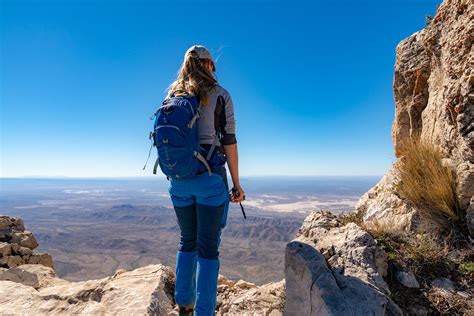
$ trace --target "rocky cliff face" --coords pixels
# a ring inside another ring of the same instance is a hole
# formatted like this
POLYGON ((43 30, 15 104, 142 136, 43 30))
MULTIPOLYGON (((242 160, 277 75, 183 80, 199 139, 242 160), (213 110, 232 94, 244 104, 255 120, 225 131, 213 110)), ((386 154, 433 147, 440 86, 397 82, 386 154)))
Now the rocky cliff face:
MULTIPOLYGON (((397 232, 395 246, 402 240, 401 236, 411 236, 410 243, 426 237, 412 232, 420 210, 396 193, 397 184, 400 180, 397 174, 397 161, 375 186, 361 197, 351 220, 360 224, 345 221, 327 212, 315 212, 308 216, 295 239, 287 245, 285 257, 285 270, 286 292, 285 315, 402 315, 404 311, 411 315, 425 315, 431 312, 450 314, 462 313, 460 308, 454 307, 461 298, 465 299, 462 309, 472 311, 470 282, 463 278, 462 265, 458 250, 446 251, 448 259, 443 263, 443 255, 436 252, 440 246, 427 243, 423 246, 415 245, 409 256, 419 256, 425 266, 434 267, 427 275, 414 275, 413 270, 420 274, 422 270, 408 265, 415 264, 413 259, 402 268, 396 260, 404 261, 404 256, 391 249, 391 259, 387 261, 387 255, 380 244, 385 247, 390 244, 383 239, 375 240, 365 229, 379 229, 378 233, 382 238, 391 232, 397 232), (443 280, 452 285, 450 290, 446 285, 440 293, 437 287, 443 280), (456 268, 446 268, 443 272, 434 271, 435 265, 456 268), (402 303, 403 311, 392 301, 391 297, 402 303), (441 313, 440 302, 450 307, 441 313), (394 297, 388 285, 389 280, 396 292, 394 297), (458 284, 447 278, 450 273, 458 284), (423 280, 422 284, 417 281, 417 277, 423 280), (389 265, 390 275, 386 275, 389 265)), ((443 155, 443 163, 455 171, 457 178, 457 194, 462 209, 466 211, 466 218, 470 232, 474 237, 474 48, 474 2, 461 0, 445 0, 438 8, 437 13, 426 28, 401 41, 397 47, 394 81, 393 85, 396 107, 392 131, 393 141, 396 157, 403 156, 409 140, 418 137, 439 146, 443 155)), ((467 249, 465 257, 471 258, 467 249)))
MULTIPOLYGON (((399 157, 403 156, 407 141, 416 135, 439 146, 445 159, 445 163, 455 170, 457 177, 457 192, 461 207, 467 214, 467 220, 470 232, 474 236, 474 103, 474 11, 473 1, 457 0, 445 0, 438 8, 437 13, 426 28, 401 41, 396 49, 396 60, 393 87, 396 107, 392 133, 395 155, 399 157)), ((392 217, 392 221, 402 227, 409 228, 413 214, 416 210, 402 201, 393 192, 393 183, 398 180, 392 168, 380 182, 361 199, 357 208, 366 214, 364 221, 370 221, 374 219, 392 217)))

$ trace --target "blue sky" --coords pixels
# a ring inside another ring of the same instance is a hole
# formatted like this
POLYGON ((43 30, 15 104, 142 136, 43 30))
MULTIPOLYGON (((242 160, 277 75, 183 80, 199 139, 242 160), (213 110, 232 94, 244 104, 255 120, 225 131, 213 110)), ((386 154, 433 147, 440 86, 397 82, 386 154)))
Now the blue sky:
POLYGON ((174 78, 187 48, 194 44, 206 45, 217 59, 218 80, 231 93, 235 107, 241 174, 245 176, 260 175, 382 175, 394 160, 391 138, 391 128, 394 112, 392 84, 396 44, 425 26, 425 16, 434 14, 439 1, 220 1, 27 1, 11 1, 1 0, 1 176, 79 176, 94 177, 151 175, 152 160, 146 171, 141 171, 149 148, 147 136, 152 124, 148 118, 165 95, 166 88, 174 78))

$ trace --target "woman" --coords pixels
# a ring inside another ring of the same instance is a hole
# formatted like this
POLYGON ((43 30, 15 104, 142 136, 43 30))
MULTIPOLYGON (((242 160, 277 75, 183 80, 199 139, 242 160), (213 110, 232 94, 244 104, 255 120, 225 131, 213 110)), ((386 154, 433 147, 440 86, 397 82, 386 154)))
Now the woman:
POLYGON ((245 195, 239 181, 238 164, 238 156, 233 105, 230 94, 218 84, 214 75, 215 65, 210 53, 204 46, 195 45, 188 49, 176 81, 169 88, 168 96, 190 95, 197 96, 200 101, 200 117, 197 122, 200 144, 211 165, 212 176, 206 172, 184 179, 170 179, 169 191, 181 232, 179 247, 176 257, 176 275, 175 300, 179 309, 179 315, 214 315, 216 304, 216 294, 219 269, 219 247, 222 228, 226 225, 227 213, 229 202, 229 194, 225 164, 226 160, 232 179, 233 187, 239 192, 230 198, 231 202, 241 202, 245 195))

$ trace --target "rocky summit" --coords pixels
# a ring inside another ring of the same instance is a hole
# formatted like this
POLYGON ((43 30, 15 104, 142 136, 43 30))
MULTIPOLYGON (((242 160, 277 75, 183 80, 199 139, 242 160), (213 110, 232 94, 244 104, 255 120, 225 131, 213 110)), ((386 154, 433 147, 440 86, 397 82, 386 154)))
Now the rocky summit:
MULTIPOLYGON (((35 254, 31 251, 38 245, 32 233, 25 230, 23 221, 19 218, 0 216, 1 229, 0 260, 0 311, 9 315, 22 315, 26 314, 43 315, 53 314, 116 315, 177 315, 174 299, 174 288, 175 280, 174 269, 160 264, 152 264, 130 271, 119 269, 111 276, 100 279, 72 282, 59 278, 56 274, 51 256, 47 254, 35 254)), ((259 286, 243 280, 235 281, 230 280, 223 275, 219 275, 218 286, 217 315, 282 315, 285 297, 285 284, 284 280, 259 286)))
MULTIPOLYGON (((414 229, 414 220, 421 209, 397 194, 396 188, 400 178, 396 171, 398 160, 379 182, 360 198, 352 217, 337 216, 325 211, 314 211, 306 219, 293 240, 287 244, 285 252, 285 280, 258 286, 245 280, 233 281, 220 274, 218 283, 217 314, 222 315, 332 315, 427 315, 432 314, 461 315, 474 315, 472 243, 463 248, 450 249, 439 240, 434 241, 414 229)), ((408 142, 415 136, 437 145, 441 150, 444 165, 452 169, 456 176, 456 197, 463 212, 468 232, 474 237, 474 47, 474 5, 472 1, 458 0, 445 0, 438 8, 436 15, 429 19, 427 27, 400 42, 396 49, 396 60, 393 87, 396 107, 392 133, 395 155, 400 158, 405 154, 408 142)), ((130 271, 118 270, 112 275, 101 279, 72 282, 57 277, 51 256, 33 252, 38 245, 32 233, 26 230, 21 219, 0 215, 0 312, 9 315, 31 314, 146 315, 177 315, 173 295, 175 278, 173 268, 158 264, 149 265, 130 271)))

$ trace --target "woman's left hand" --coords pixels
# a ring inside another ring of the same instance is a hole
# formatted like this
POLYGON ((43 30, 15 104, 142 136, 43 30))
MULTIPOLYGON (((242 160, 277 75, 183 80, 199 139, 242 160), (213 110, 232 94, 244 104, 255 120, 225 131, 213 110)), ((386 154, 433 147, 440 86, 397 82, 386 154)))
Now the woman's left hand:
POLYGON ((233 194, 232 197, 231 202, 235 203, 239 203, 245 200, 245 193, 241 186, 239 185, 233 187, 238 191, 238 195, 233 194))

